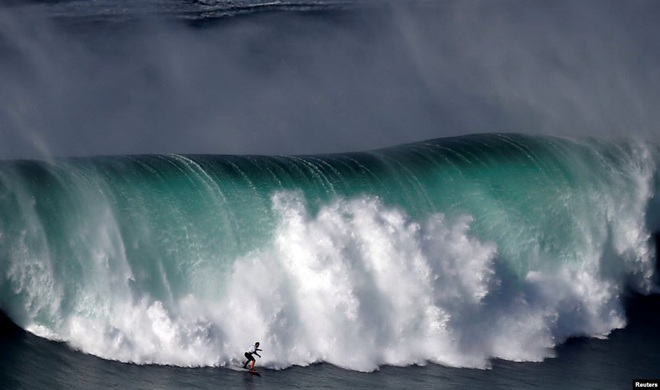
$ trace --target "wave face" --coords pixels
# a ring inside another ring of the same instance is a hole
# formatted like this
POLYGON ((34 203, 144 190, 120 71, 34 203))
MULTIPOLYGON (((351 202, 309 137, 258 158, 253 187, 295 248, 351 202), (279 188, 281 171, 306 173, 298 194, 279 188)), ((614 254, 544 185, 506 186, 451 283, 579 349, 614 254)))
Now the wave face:
POLYGON ((616 143, 495 134, 440 139, 371 152, 299 157, 169 155, 0 162, 0 309, 21 327, 43 337, 63 341, 86 353, 118 361, 193 366, 224 366, 241 359, 243 351, 257 339, 264 347, 262 364, 275 369, 323 361, 354 370, 373 370, 382 365, 406 365, 433 362, 451 366, 487 367, 490 358, 534 362, 553 355, 553 346, 572 336, 603 336, 626 325, 621 300, 626 287, 645 293, 652 292, 655 255, 650 238, 656 227, 656 150, 628 140, 616 143))

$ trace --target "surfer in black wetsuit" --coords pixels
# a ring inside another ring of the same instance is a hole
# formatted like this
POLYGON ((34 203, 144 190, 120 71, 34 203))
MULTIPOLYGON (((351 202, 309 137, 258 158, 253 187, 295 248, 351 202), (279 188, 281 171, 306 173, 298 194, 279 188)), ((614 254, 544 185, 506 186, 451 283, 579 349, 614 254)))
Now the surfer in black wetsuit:
POLYGON ((262 350, 258 348, 260 344, 261 343, 257 342, 251 348, 249 351, 245 352, 244 356, 248 359, 245 363, 244 362, 243 368, 247 368, 248 363, 252 362, 250 369, 253 370, 255 365, 256 361, 253 355, 256 355, 261 358, 261 357, 258 353, 258 351, 262 351, 262 350))

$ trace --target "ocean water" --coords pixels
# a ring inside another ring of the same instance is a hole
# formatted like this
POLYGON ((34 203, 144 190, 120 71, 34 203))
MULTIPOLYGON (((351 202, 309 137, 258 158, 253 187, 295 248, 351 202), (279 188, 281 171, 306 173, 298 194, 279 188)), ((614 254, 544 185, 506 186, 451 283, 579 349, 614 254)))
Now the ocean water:
MULTIPOLYGON (((529 27, 548 10, 559 32, 579 27, 562 18, 562 7, 525 5, 521 19, 514 10, 459 2, 437 3, 313 2, 37 1, 7 3, 0 14, 0 68, 3 72, 0 115, 4 141, 0 149, 0 379, 4 388, 423 388, 630 388, 634 378, 658 379, 660 354, 657 252, 660 215, 658 168, 660 150, 654 137, 652 99, 634 76, 611 79, 610 68, 646 70, 652 60, 630 48, 628 60, 582 76, 580 46, 553 52, 555 42, 538 29, 531 35, 547 45, 534 54, 546 59, 542 67, 503 65, 496 49, 475 60, 469 54, 479 47, 456 20, 469 22, 476 9, 529 27), (558 99, 570 88, 560 71, 589 87, 640 89, 633 99, 574 94, 558 99), (240 370, 244 351, 257 340, 263 345, 259 378, 240 370), (550 81, 538 94, 514 74, 544 73, 550 81), (442 82, 433 67, 452 55, 462 58, 439 69, 455 76, 442 82), (502 64, 502 79, 480 72, 502 64), (445 31, 454 33, 461 43, 439 39, 445 31), (446 127, 463 133, 477 126, 480 134, 454 135, 446 127), (438 33, 418 41, 416 33, 438 33), (623 122, 634 129, 613 130, 623 122), (479 65, 463 72, 463 64, 479 65)), ((642 22, 654 7, 640 1, 613 28, 635 25, 625 38, 645 36, 642 22)), ((600 60, 612 51, 586 46, 600 60)), ((600 22, 589 19, 589 32, 602 30, 600 22)), ((609 2, 595 14, 621 7, 609 2)))

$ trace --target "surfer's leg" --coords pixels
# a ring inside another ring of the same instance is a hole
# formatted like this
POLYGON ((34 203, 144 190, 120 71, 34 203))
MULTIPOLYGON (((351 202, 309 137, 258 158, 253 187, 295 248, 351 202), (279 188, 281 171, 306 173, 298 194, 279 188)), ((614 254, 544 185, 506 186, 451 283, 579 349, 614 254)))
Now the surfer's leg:
POLYGON ((256 362, 256 360, 254 359, 252 359, 251 370, 254 370, 254 366, 256 362))

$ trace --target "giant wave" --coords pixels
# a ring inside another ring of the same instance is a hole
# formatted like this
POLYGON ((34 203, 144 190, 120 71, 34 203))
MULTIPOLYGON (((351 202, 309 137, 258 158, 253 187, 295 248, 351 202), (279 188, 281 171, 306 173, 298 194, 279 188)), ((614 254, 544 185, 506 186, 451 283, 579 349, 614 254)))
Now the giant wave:
POLYGON ((439 139, 370 152, 314 156, 193 156, 165 155, 0 161, 0 309, 23 329, 103 358, 142 364, 168 364, 186 366, 227 366, 240 359, 245 348, 258 339, 264 347, 263 364, 274 369, 323 362, 366 372, 384 365, 438 364, 485 368, 493 358, 535 362, 553 355, 553 347, 572 336, 602 337, 627 324, 621 302, 628 288, 645 294, 655 291, 652 233, 658 229, 657 190, 657 149, 642 142, 583 140, 504 134, 492 134, 439 139))

